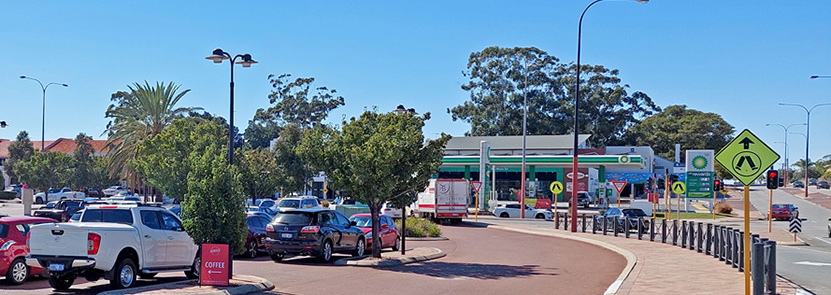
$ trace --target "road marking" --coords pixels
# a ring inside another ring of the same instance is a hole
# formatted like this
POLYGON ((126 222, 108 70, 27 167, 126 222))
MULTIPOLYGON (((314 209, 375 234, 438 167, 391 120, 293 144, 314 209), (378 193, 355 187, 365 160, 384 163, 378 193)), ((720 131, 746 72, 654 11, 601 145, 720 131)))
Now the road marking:
POLYGON ((831 266, 831 263, 812 262, 808 261, 801 261, 799 262, 794 262, 794 264, 804 265, 817 266, 831 266))
POLYGON ((816 240, 821 241, 826 243, 831 244, 831 242, 829 241, 827 241, 822 238, 815 237, 814 240, 816 240))

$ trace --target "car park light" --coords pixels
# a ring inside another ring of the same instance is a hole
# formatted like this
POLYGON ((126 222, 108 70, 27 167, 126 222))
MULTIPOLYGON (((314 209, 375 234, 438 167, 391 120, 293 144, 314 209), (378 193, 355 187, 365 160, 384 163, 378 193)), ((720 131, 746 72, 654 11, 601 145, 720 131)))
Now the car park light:
POLYGON ((88 233, 88 254, 91 255, 96 255, 99 250, 100 243, 101 239, 101 236, 97 234, 93 233, 88 233))
POLYGON ((1 246, 0 247, 0 251, 7 251, 15 242, 14 240, 11 240, 7 241, 1 246))
POLYGON ((319 231, 319 226, 306 226, 301 229, 301 233, 318 233, 319 231))

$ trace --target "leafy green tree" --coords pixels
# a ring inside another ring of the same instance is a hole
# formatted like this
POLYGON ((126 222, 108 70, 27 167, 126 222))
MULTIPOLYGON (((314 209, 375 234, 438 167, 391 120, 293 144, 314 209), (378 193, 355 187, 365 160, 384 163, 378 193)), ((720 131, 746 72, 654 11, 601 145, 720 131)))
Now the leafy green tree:
POLYGON ((274 121, 280 125, 289 124, 296 124, 304 128, 309 127, 324 120, 330 111, 344 104, 344 97, 337 95, 336 89, 329 89, 324 86, 313 87, 315 79, 311 77, 307 78, 298 78, 292 81, 290 74, 283 74, 276 77, 272 73, 268 78, 275 89, 268 95, 270 103, 274 105, 265 110, 258 110, 255 118, 267 121, 274 121))
POLYGON ((245 197, 239 174, 236 167, 228 164, 228 160, 224 153, 225 149, 221 144, 215 143, 206 146, 202 151, 193 151, 188 158, 189 171, 186 183, 187 191, 182 206, 183 226, 196 243, 216 243, 229 244, 231 253, 240 254, 245 250, 243 246, 247 233, 245 206, 245 197))
MULTIPOLYGON (((817 165, 820 161, 815 162, 808 159, 808 178, 818 178, 822 176, 827 171, 821 166, 817 165)), ((795 172, 791 178, 794 180, 805 180, 805 159, 800 159, 790 165, 795 168, 795 172)), ((807 182, 805 185, 808 186, 807 182)))
MULTIPOLYGON (((537 48, 511 48, 489 47, 482 51, 471 53, 464 75, 471 80, 466 84, 462 85, 462 89, 470 92, 470 100, 447 111, 454 120, 461 120, 471 124, 471 130, 465 134, 475 136, 522 135, 523 101, 527 96, 528 114, 527 135, 564 134, 573 132, 573 93, 577 68, 575 65, 562 63, 556 58, 537 48)), ((641 92, 628 93, 628 85, 621 85, 617 70, 611 70, 599 65, 582 65, 581 102, 579 132, 592 134, 591 143, 596 146, 604 146, 619 138, 628 127, 638 122, 640 118, 651 115, 655 111, 660 110, 647 95, 641 92)))
POLYGON ((264 113, 264 109, 258 109, 253 120, 249 120, 248 126, 245 131, 244 136, 245 140, 250 147, 255 149, 258 148, 269 148, 271 140, 272 140, 278 137, 281 129, 280 125, 274 120, 260 117, 264 113))
POLYGON ((17 136, 15 141, 12 142, 9 147, 9 157, 5 160, 4 167, 7 173, 10 177, 13 183, 19 182, 18 175, 15 170, 16 164, 30 159, 35 154, 35 150, 31 141, 26 131, 21 131, 17 136))
POLYGON ((661 112, 647 118, 627 130, 621 144, 630 145, 644 145, 651 146, 655 153, 664 158, 674 158, 674 147, 677 142, 685 149, 710 149, 718 151, 729 142, 735 129, 719 115, 714 113, 707 113, 692 109, 687 109, 685 105, 673 105, 666 108, 661 112))
MULTIPOLYGON (((310 175, 310 171, 301 155, 299 153, 297 149, 298 144, 302 139, 305 132, 296 124, 285 125, 275 143, 274 150, 277 156, 277 162, 282 172, 281 180, 279 185, 289 192, 299 192, 303 191, 306 181, 310 175)), ((323 170, 314 170, 318 172, 323 170)))
POLYGON ((76 148, 73 153, 74 162, 74 167, 72 175, 70 179, 70 183, 73 188, 82 189, 97 186, 96 179, 93 155, 95 150, 89 142, 93 139, 82 132, 75 137, 76 148))
POLYGON ((110 175, 109 170, 109 158, 104 156, 100 156, 98 157, 93 157, 93 164, 92 171, 94 179, 94 183, 92 187, 96 188, 100 191, 106 188, 119 182, 120 179, 116 176, 110 175))
POLYGON ((28 184, 29 186, 38 190, 45 191, 49 188, 54 187, 62 187, 68 185, 73 172, 74 161, 73 158, 64 153, 47 151, 43 152, 37 151, 29 160, 23 161, 16 165, 17 172, 21 182, 28 184))
POLYGON ((136 172, 146 177, 148 184, 159 189, 167 196, 180 201, 184 199, 188 189, 185 185, 191 168, 192 156, 196 153, 202 153, 209 145, 224 145, 227 149, 227 129, 215 121, 196 118, 183 118, 175 121, 169 126, 154 137, 143 141, 137 147, 136 157, 130 162, 136 172))
POLYGON ((256 204, 256 198, 272 197, 279 186, 284 173, 277 161, 277 155, 267 148, 260 148, 246 150, 241 153, 241 157, 235 158, 238 169, 241 175, 241 179, 244 190, 248 197, 252 198, 253 203, 256 204))
POLYGON ((128 86, 129 91, 119 91, 113 94, 111 98, 112 103, 108 108, 104 117, 111 119, 107 126, 107 130, 103 133, 108 135, 107 144, 112 147, 108 153, 110 167, 109 172, 113 175, 124 175, 129 168, 128 163, 137 157, 137 147, 142 141, 150 139, 160 133, 175 120, 188 112, 202 109, 195 107, 175 107, 178 103, 190 90, 179 91, 179 86, 171 82, 167 84, 157 82, 154 87, 145 81, 144 85, 137 83, 128 86))
MULTIPOLYGON (((411 113, 393 113, 379 114, 373 111, 366 111, 358 118, 353 118, 342 123, 343 129, 339 130, 320 124, 314 127, 303 139, 299 147, 299 153, 311 166, 327 172, 331 179, 334 187, 347 191, 350 196, 359 201, 368 205, 372 216, 373 232, 379 233, 378 215, 383 204, 409 192, 421 190, 427 183, 430 177, 440 166, 444 147, 451 137, 445 134, 435 140, 425 140, 422 128, 430 113, 420 116, 411 113)), ((380 247, 373 247, 373 257, 380 257, 380 247)), ((379 245, 380 241, 378 235, 373 235, 373 245, 379 245)))

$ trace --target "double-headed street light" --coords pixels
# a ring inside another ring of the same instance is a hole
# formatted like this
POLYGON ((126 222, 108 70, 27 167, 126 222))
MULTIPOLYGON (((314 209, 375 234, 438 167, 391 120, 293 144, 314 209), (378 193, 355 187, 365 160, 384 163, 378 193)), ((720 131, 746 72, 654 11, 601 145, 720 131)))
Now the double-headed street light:
POLYGON ((218 64, 225 60, 230 59, 231 72, 230 91, 230 102, 229 125, 229 164, 233 164, 233 155, 234 131, 233 133, 234 125, 234 64, 241 64, 245 69, 258 62, 253 60, 250 54, 239 54, 232 57, 230 54, 218 48, 213 50, 212 55, 206 57, 205 59, 212 60, 213 62, 218 64), (239 57, 240 61, 236 61, 239 57))
POLYGON ((825 78, 831 78, 831 76, 827 75, 813 75, 809 77, 811 78, 809 79, 825 78))
MULTIPOLYGON (((578 25, 578 41, 577 48, 576 71, 574 114, 574 127, 572 172, 572 190, 570 214, 572 215, 571 222, 571 231, 576 233, 577 225, 577 209, 576 209, 578 190, 578 139, 579 135, 578 122, 579 103, 580 99, 579 93, 580 87, 580 74, 581 70, 580 66, 581 48, 582 24, 583 18, 588 9, 595 4, 605 0, 595 0, 584 9, 580 17, 578 25)), ((648 0, 633 0, 642 3, 648 3, 648 0)))
POLYGON ((803 126, 807 125, 807 123, 795 123, 797 124, 792 124, 787 126, 787 127, 781 124, 766 124, 766 126, 778 126, 783 128, 784 130, 784 142, 783 142, 785 146, 784 154, 785 152, 784 161, 785 167, 786 167, 783 173, 784 177, 784 186, 787 186, 788 180, 788 172, 787 167, 789 167, 788 164, 788 154, 789 156, 788 150, 789 150, 787 141, 788 139, 788 131, 790 127, 802 125, 803 126))
POLYGON ((806 126, 806 135, 805 133, 806 141, 805 168, 805 198, 808 198, 808 170, 809 148, 810 124, 810 116, 812 111, 816 108, 822 106, 826 106, 831 105, 831 103, 825 103, 817 104, 813 106, 809 109, 805 107, 805 106, 801 104, 787 103, 779 103, 780 106, 795 106, 800 107, 805 110, 807 115, 806 126))
POLYGON ((42 111, 42 137, 41 144, 42 142, 41 151, 44 151, 45 145, 45 99, 46 91, 50 85, 59 85, 64 87, 68 87, 68 84, 51 82, 44 86, 42 82, 35 78, 22 75, 18 77, 21 79, 26 79, 33 80, 39 83, 42 89, 42 95, 43 99, 42 106, 43 110, 42 111))

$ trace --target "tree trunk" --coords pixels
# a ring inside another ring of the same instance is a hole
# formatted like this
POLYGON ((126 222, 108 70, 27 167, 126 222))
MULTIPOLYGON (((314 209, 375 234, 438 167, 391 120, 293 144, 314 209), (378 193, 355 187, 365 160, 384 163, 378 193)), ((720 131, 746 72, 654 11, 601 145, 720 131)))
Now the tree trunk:
POLYGON ((381 247, 379 219, 380 206, 376 203, 372 202, 369 206, 371 212, 372 224, 372 243, 371 241, 372 249, 372 257, 381 258, 381 247))

